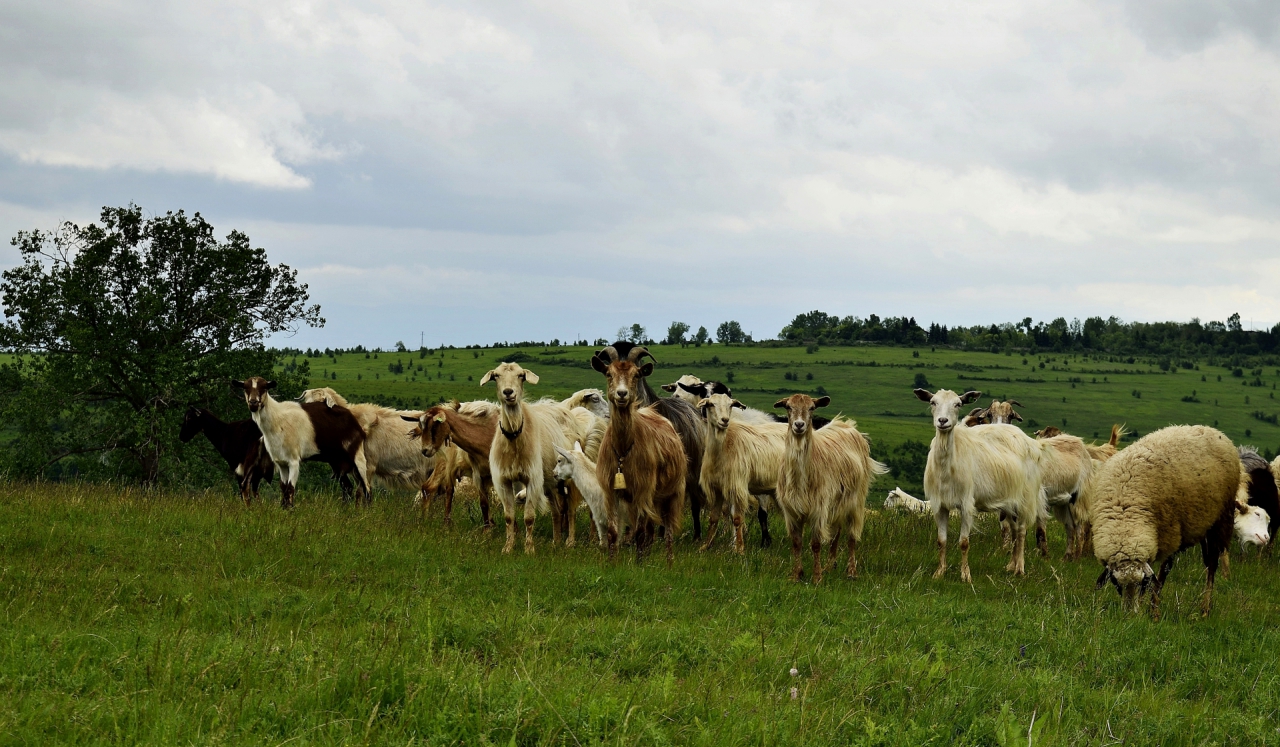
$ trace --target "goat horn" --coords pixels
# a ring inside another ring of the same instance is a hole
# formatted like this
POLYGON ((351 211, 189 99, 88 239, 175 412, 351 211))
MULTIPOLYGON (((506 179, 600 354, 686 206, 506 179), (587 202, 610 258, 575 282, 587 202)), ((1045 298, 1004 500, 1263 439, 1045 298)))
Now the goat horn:
POLYGON ((627 360, 633 363, 638 363, 639 360, 646 356, 648 356, 656 362, 656 358, 650 353, 646 347, 642 346, 634 346, 628 354, 627 360))

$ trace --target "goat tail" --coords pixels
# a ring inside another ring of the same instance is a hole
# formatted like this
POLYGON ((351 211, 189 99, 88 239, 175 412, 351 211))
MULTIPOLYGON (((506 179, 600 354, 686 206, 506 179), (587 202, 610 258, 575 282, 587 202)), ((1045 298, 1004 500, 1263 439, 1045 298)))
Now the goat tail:
POLYGON ((872 480, 881 475, 887 474, 891 471, 889 466, 872 458, 868 457, 868 471, 872 480))

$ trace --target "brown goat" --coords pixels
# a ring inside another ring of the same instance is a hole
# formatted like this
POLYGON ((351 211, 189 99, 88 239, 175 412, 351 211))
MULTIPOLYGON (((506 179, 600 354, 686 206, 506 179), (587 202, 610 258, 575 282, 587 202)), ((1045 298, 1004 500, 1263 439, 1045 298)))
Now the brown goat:
MULTIPOLYGON (((484 415, 471 415, 460 412, 460 406, 456 402, 446 405, 436 405, 417 418, 402 416, 406 420, 419 424, 408 436, 420 438, 423 456, 431 457, 443 450, 448 442, 465 452, 474 468, 473 479, 479 491, 479 499, 482 516, 482 526, 487 530, 495 526, 490 516, 489 490, 493 486, 489 470, 489 455, 498 420, 497 409, 486 410, 484 415)), ((451 489, 446 495, 446 524, 451 523, 451 489)))
POLYGON ((592 358, 592 367, 606 376, 611 415, 600 449, 597 462, 597 477, 604 491, 606 508, 609 520, 608 541, 610 556, 616 558, 619 502, 626 509, 639 560, 654 540, 654 524, 664 527, 668 567, 673 563, 673 545, 684 507, 688 462, 680 437, 672 423, 650 406, 641 407, 639 401, 644 378, 652 373, 653 363, 637 365, 635 361, 649 352, 638 346, 631 349, 626 357, 618 357, 615 350, 608 348, 592 358))

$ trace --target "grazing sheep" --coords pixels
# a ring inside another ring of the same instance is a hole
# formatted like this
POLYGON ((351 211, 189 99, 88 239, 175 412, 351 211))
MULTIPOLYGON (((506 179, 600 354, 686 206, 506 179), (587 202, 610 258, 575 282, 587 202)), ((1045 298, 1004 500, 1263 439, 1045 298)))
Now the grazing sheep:
POLYGON ((929 502, 914 497, 901 490, 898 486, 888 493, 883 507, 888 510, 898 510, 920 515, 927 515, 931 513, 929 502))
POLYGON ((222 421, 209 410, 192 408, 185 412, 179 435, 180 441, 187 443, 198 433, 202 432, 227 463, 241 490, 241 496, 247 507, 259 494, 259 485, 264 480, 270 482, 274 473, 274 464, 262 443, 261 432, 252 419, 229 422, 222 421))
MULTIPOLYGON (((367 469, 363 446, 365 435, 358 421, 350 411, 340 406, 330 407, 323 403, 276 402, 269 393, 276 383, 257 376, 241 381, 232 381, 232 388, 243 392, 253 420, 263 434, 263 442, 267 451, 280 471, 282 508, 293 506, 301 460, 326 461, 340 479, 352 472, 356 474, 359 492, 369 501, 367 469)), ((348 492, 347 482, 343 481, 344 495, 348 492)))
POLYGON ((1200 609, 1207 615, 1211 607, 1213 585, 1221 554, 1231 538, 1235 516, 1248 510, 1236 500, 1243 469, 1236 447, 1221 431, 1205 426, 1170 426, 1145 436, 1103 464, 1093 486, 1093 538, 1095 555, 1105 568, 1097 583, 1099 588, 1109 579, 1116 585, 1128 610, 1136 612, 1141 594, 1151 587, 1151 612, 1158 619, 1160 593, 1177 552, 1199 543, 1208 575, 1200 609))
POLYGON ((978 398, 980 392, 970 391, 960 395, 942 388, 933 394, 924 389, 914 389, 917 398, 930 404, 935 430, 925 469, 924 487, 936 520, 938 535, 939 562, 933 578, 941 578, 946 571, 947 531, 950 512, 957 509, 961 515, 961 580, 972 583, 968 562, 969 537, 976 511, 999 511, 1014 522, 1013 555, 1006 569, 1018 575, 1025 575, 1025 540, 1027 527, 1035 523, 1040 509, 1041 465, 1051 447, 1034 440, 1013 425, 995 424, 969 428, 962 425, 960 408, 978 398))
POLYGON ((746 409, 743 404, 724 394, 713 394, 697 403, 706 427, 704 452, 699 482, 709 504, 709 520, 706 541, 701 549, 706 551, 713 542, 722 512, 727 509, 734 527, 734 546, 737 553, 744 553, 743 519, 751 496, 771 496, 776 493, 778 477, 787 444, 787 425, 772 422, 752 423, 732 417, 735 410, 746 409))
MULTIPOLYGON (((459 404, 455 402, 434 406, 418 417, 402 416, 402 419, 419 424, 408 435, 411 440, 418 439, 422 455, 433 458, 452 445, 462 450, 471 466, 472 479, 478 490, 483 529, 487 531, 494 526, 490 516, 489 495, 493 485, 489 467, 490 450, 497 430, 498 405, 485 401, 477 401, 459 404)), ((445 525, 451 524, 451 502, 446 502, 445 525)))
POLYGON ((498 497, 503 503, 507 534, 503 553, 513 552, 515 540, 516 483, 527 488, 524 515, 526 555, 535 553, 533 530, 536 513, 551 511, 553 521, 553 542, 560 541, 561 529, 567 529, 566 546, 574 545, 574 491, 565 497, 554 491, 548 496, 548 478, 553 472, 556 459, 555 447, 567 447, 570 443, 565 434, 576 432, 577 422, 568 408, 558 402, 547 400, 531 403, 523 400, 525 384, 538 384, 539 376, 515 363, 502 363, 483 376, 480 382, 482 386, 493 380, 498 388, 501 406, 498 424, 489 452, 490 470, 498 497))
POLYGON ((1268 536, 1273 536, 1280 522, 1280 494, 1270 466, 1257 452, 1253 447, 1242 446, 1238 449, 1242 466, 1249 478, 1246 504, 1260 508, 1268 514, 1268 536))
MULTIPOLYGON (((637 364, 644 356, 652 357, 645 347, 616 344, 598 352, 591 360, 593 368, 606 376, 611 415, 597 462, 597 477, 605 494, 605 504, 609 516, 608 541, 610 557, 616 556, 619 507, 625 508, 639 560, 654 541, 654 524, 664 527, 668 568, 673 562, 673 541, 683 510, 691 459, 686 450, 686 443, 671 417, 696 423, 696 414, 686 402, 669 398, 642 406, 647 387, 646 378, 653 372, 653 363, 637 364), (664 411, 663 403, 672 403, 664 411)), ((701 432, 692 441, 698 449, 697 464, 701 470, 701 432)))
POLYGON ((575 442, 572 452, 556 447, 557 457, 555 472, 557 480, 563 483, 571 483, 580 493, 589 509, 601 549, 606 548, 608 525, 608 514, 605 502, 605 492, 601 486, 597 476, 597 466, 583 450, 580 442, 575 442))
POLYGON ((860 541, 866 514, 866 496, 876 476, 887 473, 887 467, 871 458, 869 440, 856 427, 856 423, 837 415, 823 430, 813 428, 813 409, 828 406, 830 397, 816 399, 804 394, 794 394, 775 403, 775 407, 786 408, 788 417, 786 449, 778 479, 777 502, 782 510, 792 544, 793 567, 791 578, 798 581, 804 576, 801 549, 804 525, 810 525, 814 584, 820 583, 823 571, 821 560, 822 543, 830 540, 829 561, 834 566, 841 536, 848 537, 847 577, 855 578, 857 574, 856 547, 860 541))
POLYGON ((370 403, 351 404, 332 388, 323 387, 305 390, 298 400, 304 403, 323 402, 330 407, 343 406, 355 416, 366 436, 363 446, 369 475, 389 487, 406 487, 418 491, 418 501, 426 508, 429 479, 435 466, 435 458, 424 456, 416 445, 405 438, 406 432, 401 419, 417 421, 422 411, 401 411, 370 403))

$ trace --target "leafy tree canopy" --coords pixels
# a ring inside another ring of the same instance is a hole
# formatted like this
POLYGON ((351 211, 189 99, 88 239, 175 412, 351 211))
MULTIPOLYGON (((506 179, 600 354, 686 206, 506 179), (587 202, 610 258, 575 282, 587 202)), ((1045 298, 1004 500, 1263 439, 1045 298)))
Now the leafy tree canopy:
MULTIPOLYGON (((293 269, 269 263, 264 249, 252 247, 248 236, 235 230, 219 241, 212 226, 198 213, 171 212, 148 219, 136 205, 102 210, 100 224, 81 226, 67 222, 55 231, 21 231, 11 242, 20 254, 21 264, 0 274, 0 300, 7 320, 0 329, 0 345, 18 354, 16 363, 0 371, 0 418, 17 436, 6 445, 9 470, 29 476, 98 472, 156 482, 167 459, 181 459, 175 426, 188 406, 213 406, 228 418, 247 418, 244 408, 234 406, 227 380, 271 371, 275 357, 264 348, 267 335, 325 323, 293 269)), ((305 381, 306 371, 298 370, 281 382, 287 390, 305 381)))

